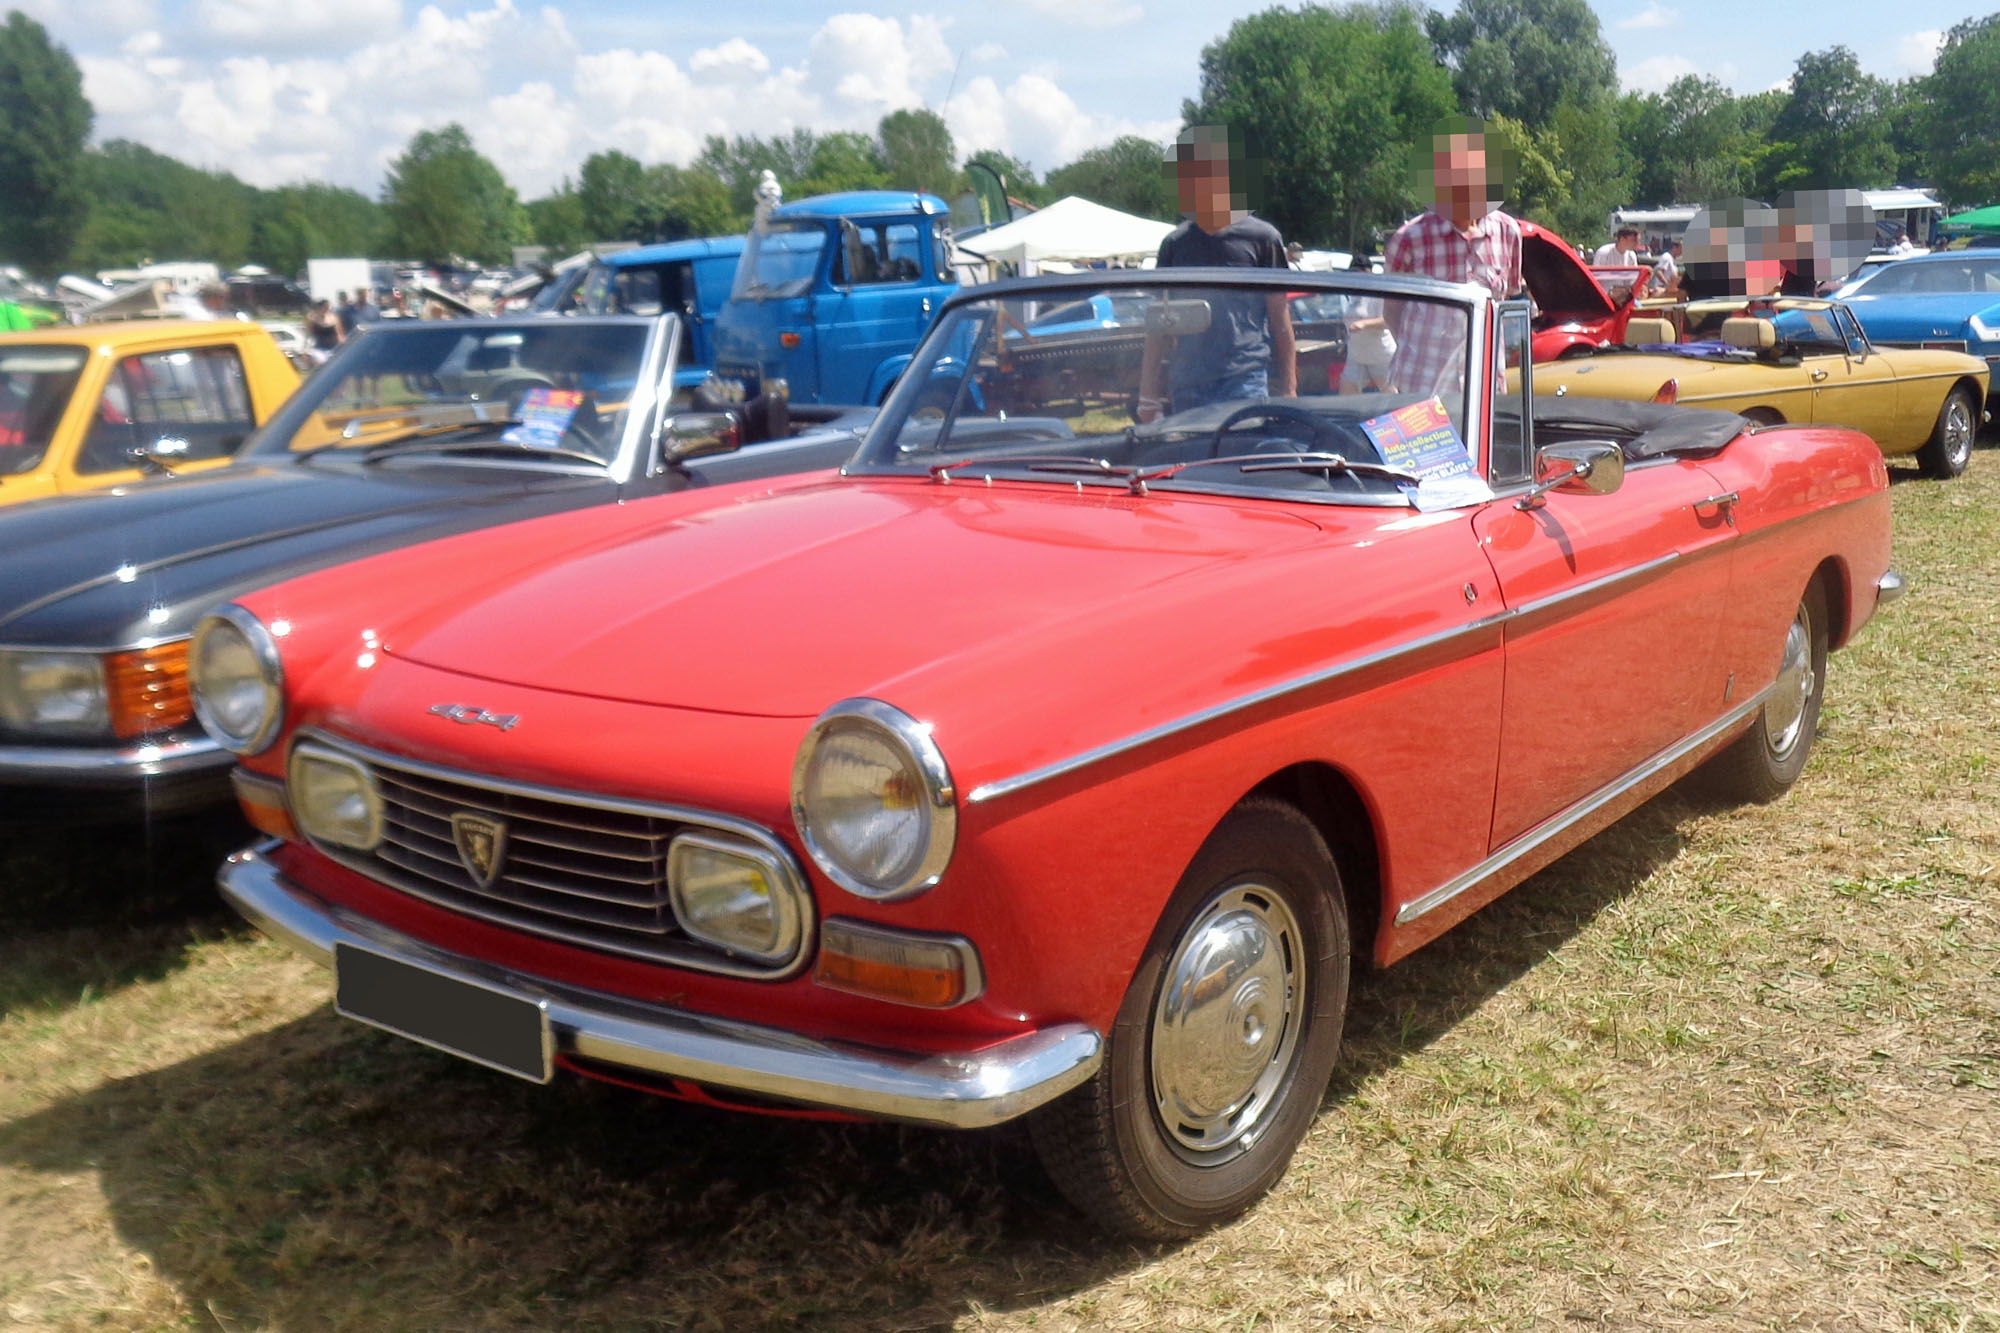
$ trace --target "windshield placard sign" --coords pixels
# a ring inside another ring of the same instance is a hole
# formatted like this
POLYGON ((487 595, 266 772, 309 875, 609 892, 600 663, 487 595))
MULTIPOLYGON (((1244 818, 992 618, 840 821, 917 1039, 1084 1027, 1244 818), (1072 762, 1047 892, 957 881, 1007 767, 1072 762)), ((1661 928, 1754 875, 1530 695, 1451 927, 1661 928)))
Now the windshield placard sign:
POLYGON ((1436 396, 1359 423, 1388 466, 1419 476, 1418 485, 1402 487, 1417 509, 1425 512, 1481 503, 1492 499, 1492 490, 1474 470, 1469 452, 1453 426, 1442 402, 1436 396))
POLYGON ((583 392, 576 390, 560 390, 547 387, 537 387, 528 391, 521 403, 519 422, 502 433, 501 439, 507 443, 547 449, 561 448, 561 438, 583 402, 583 392))

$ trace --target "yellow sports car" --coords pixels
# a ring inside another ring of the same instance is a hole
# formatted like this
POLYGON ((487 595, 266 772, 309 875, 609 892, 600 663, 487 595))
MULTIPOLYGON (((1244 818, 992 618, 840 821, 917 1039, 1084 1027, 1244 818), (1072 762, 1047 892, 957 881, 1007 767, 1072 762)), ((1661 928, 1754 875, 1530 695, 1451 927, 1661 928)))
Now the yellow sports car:
POLYGON ((1533 394, 1662 401, 1730 410, 1763 424, 1808 422, 1851 426, 1871 435, 1886 456, 1914 455, 1925 472, 1944 479, 1964 472, 1987 407, 1990 370, 1981 358, 1950 351, 1873 347, 1844 303, 1804 297, 1749 302, 1738 299, 1697 302, 1675 312, 1680 320, 1632 318, 1623 343, 1600 348, 1593 354, 1534 366, 1533 394))
POLYGON ((0 335, 0 505, 61 493, 105 487, 132 481, 149 472, 198 470, 227 463, 255 427, 268 418, 299 383, 297 374, 267 331, 253 323, 223 319, 212 321, 143 321, 49 328, 0 335))

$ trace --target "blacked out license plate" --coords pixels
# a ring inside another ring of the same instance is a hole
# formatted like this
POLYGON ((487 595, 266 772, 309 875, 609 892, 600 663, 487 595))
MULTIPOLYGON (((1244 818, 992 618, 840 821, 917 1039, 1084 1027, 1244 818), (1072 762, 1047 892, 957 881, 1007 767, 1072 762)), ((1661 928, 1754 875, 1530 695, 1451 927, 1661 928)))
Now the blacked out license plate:
POLYGON ((335 944, 336 1012, 472 1061, 541 1084, 551 1080, 553 1072, 553 1041, 545 1006, 540 1002, 344 943, 335 944))

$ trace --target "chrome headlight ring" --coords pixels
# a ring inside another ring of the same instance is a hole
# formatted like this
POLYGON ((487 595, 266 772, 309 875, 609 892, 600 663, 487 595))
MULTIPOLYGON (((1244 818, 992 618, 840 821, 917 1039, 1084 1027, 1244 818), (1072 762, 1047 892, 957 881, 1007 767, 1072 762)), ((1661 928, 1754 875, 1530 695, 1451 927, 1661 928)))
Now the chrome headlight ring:
POLYGON ((253 754, 267 748, 282 728, 284 717, 283 672, 275 637, 254 615, 239 605, 227 604, 204 618, 195 630, 189 656, 191 690, 196 717, 207 732, 235 754, 253 754), (254 728, 232 728, 207 696, 214 690, 204 685, 204 668, 210 649, 223 643, 210 637, 216 635, 238 635, 254 661, 255 683, 262 691, 262 711, 254 728))
POLYGON ((891 705, 866 697, 837 702, 818 717, 801 743, 794 764, 791 805, 794 822, 814 862, 839 886, 863 898, 891 902, 915 896, 937 886, 953 854, 957 831, 956 789, 948 766, 928 727, 891 705), (913 846, 887 865, 860 867, 853 837, 844 838, 838 815, 826 809, 826 793, 815 791, 828 748, 850 738, 878 745, 896 760, 900 773, 891 775, 877 799, 878 813, 901 809, 921 820, 913 846))

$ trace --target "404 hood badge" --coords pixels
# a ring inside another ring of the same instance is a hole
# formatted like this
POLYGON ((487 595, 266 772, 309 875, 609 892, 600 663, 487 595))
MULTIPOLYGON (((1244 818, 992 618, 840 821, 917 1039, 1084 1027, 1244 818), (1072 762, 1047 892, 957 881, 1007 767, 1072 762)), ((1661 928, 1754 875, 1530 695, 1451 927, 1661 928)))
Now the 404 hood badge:
POLYGON ((494 713, 480 707, 455 703, 441 703, 429 706, 428 713, 450 721, 466 725, 482 724, 496 727, 504 732, 513 728, 521 720, 517 714, 494 713))

